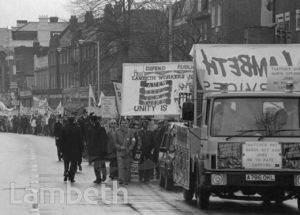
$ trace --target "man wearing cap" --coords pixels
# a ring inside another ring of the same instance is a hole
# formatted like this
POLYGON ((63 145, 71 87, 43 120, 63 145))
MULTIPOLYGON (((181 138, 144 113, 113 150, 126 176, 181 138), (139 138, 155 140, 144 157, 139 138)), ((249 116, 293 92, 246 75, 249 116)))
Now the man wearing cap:
POLYGON ((78 159, 81 154, 83 146, 83 138, 81 132, 81 130, 77 123, 75 123, 75 117, 73 114, 68 118, 68 122, 67 125, 63 128, 62 135, 62 150, 64 162, 64 170, 65 168, 64 177, 64 181, 67 181, 68 179, 73 183, 75 182, 74 177, 75 179, 75 171, 76 173, 78 159))
POLYGON ((61 115, 59 115, 56 119, 56 121, 54 125, 54 133, 55 141, 57 149, 57 153, 58 159, 60 162, 62 158, 62 142, 61 144, 62 140, 62 132, 63 128, 61 115))

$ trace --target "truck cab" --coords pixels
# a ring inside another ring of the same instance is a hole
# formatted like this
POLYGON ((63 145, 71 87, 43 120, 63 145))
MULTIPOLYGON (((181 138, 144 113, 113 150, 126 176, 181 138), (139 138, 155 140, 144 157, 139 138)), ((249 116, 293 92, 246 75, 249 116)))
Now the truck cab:
POLYGON ((270 91, 252 92, 212 92, 203 94, 201 125, 190 130, 192 133, 198 133, 198 138, 187 138, 191 140, 187 145, 190 149, 190 183, 185 189, 184 195, 189 199, 195 194, 199 206, 203 209, 209 208, 209 199, 211 195, 227 199, 249 200, 280 203, 291 198, 297 198, 299 209, 300 187, 300 125, 299 115, 300 93, 294 92, 278 92, 270 91))

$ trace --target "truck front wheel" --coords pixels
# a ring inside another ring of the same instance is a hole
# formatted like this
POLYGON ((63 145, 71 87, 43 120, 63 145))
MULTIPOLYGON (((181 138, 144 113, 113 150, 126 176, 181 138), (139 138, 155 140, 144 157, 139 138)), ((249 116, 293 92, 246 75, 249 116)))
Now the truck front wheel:
POLYGON ((167 172, 165 174, 164 183, 164 187, 167 191, 172 189, 173 187, 172 179, 169 178, 167 172))
POLYGON ((298 210, 300 213, 300 193, 298 193, 297 196, 297 202, 298 210))
POLYGON ((204 210, 209 208, 209 203, 210 193, 207 191, 201 190, 196 194, 197 200, 197 204, 199 208, 204 210))
POLYGON ((162 175, 162 171, 160 168, 159 179, 159 185, 160 187, 164 187, 164 182, 165 184, 164 179, 165 181, 163 174, 162 175))

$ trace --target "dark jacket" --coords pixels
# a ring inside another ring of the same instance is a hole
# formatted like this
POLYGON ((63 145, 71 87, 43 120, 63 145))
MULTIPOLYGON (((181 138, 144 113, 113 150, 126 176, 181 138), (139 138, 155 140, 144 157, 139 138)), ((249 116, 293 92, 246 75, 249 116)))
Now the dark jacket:
POLYGON ((54 136, 56 141, 56 145, 59 146, 61 146, 62 138, 63 129, 63 125, 59 122, 56 122, 54 125, 54 136))
POLYGON ((69 123, 63 128, 62 133, 62 151, 64 159, 77 160, 82 155, 83 145, 83 138, 82 136, 80 127, 76 124, 72 122, 73 123, 69 123))
POLYGON ((146 158, 144 159, 150 159, 151 155, 151 150, 154 148, 155 144, 154 138, 153 134, 154 134, 152 131, 148 130, 140 130, 139 133, 140 139, 141 137, 142 147, 141 145, 142 156, 146 158))
POLYGON ((97 124, 98 125, 93 125, 89 126, 87 131, 88 141, 88 150, 90 158, 91 161, 98 160, 104 160, 107 155, 107 136, 105 128, 97 124))
POLYGON ((116 132, 112 130, 111 130, 107 132, 107 152, 109 157, 111 158, 115 158, 116 156, 116 152, 117 150, 115 145, 116 145, 114 141, 115 141, 115 138, 116 132))

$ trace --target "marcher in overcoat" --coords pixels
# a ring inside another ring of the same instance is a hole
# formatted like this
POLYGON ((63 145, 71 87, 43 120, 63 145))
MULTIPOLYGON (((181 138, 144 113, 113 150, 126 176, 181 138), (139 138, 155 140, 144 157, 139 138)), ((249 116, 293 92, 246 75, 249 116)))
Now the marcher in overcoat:
POLYGON ((142 128, 138 133, 141 139, 142 146, 141 147, 141 153, 142 151, 140 163, 142 163, 141 164, 139 168, 139 180, 145 182, 149 182, 150 178, 153 173, 154 164, 152 160, 152 152, 154 148, 154 133, 150 129, 148 120, 144 120, 143 122, 142 120, 142 128))
POLYGON ((133 130, 128 127, 129 123, 126 119, 122 119, 120 123, 120 127, 116 132, 115 139, 114 141, 116 145, 117 151, 118 171, 118 175, 119 183, 122 184, 127 185, 130 181, 131 171, 132 151, 136 143, 135 133, 134 130, 133 130))
POLYGON ((64 173, 64 181, 67 181, 68 178, 72 183, 75 182, 74 177, 75 179, 75 174, 77 167, 77 162, 79 157, 82 153, 83 145, 83 138, 82 136, 80 127, 75 122, 75 118, 76 117, 72 116, 68 118, 68 122, 64 128, 63 127, 62 138, 62 151, 63 155, 65 172, 64 173))
POLYGON ((107 145, 107 153, 108 153, 107 157, 110 162, 109 165, 109 169, 110 173, 109 177, 112 179, 117 178, 118 176, 117 156, 117 151, 115 142, 115 139, 117 124, 116 120, 113 119, 109 121, 109 125, 107 134, 108 138, 107 145))
POLYGON ((91 119, 91 124, 88 128, 88 138, 89 140, 88 149, 90 160, 90 161, 94 163, 94 170, 96 178, 97 179, 93 182, 96 183, 100 183, 105 181, 107 173, 105 164, 105 160, 107 155, 107 136, 105 128, 101 126, 99 120, 97 116, 92 116, 91 119))
POLYGON ((55 141, 57 149, 57 153, 58 159, 60 162, 62 158, 62 138, 63 126, 61 116, 59 115, 56 120, 55 124, 54 125, 54 133, 55 141))

